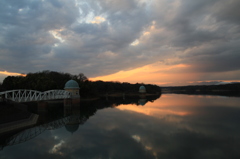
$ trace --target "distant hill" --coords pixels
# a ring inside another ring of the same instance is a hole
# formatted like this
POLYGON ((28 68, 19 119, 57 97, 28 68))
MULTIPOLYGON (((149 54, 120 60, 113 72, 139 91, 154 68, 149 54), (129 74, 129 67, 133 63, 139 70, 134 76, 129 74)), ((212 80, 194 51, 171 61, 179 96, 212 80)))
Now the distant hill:
POLYGON ((162 93, 170 93, 187 94, 202 94, 217 95, 234 96, 240 96, 240 83, 226 83, 228 84, 218 83, 220 84, 212 85, 203 85, 185 86, 179 86, 165 87, 161 87, 162 89, 162 93))

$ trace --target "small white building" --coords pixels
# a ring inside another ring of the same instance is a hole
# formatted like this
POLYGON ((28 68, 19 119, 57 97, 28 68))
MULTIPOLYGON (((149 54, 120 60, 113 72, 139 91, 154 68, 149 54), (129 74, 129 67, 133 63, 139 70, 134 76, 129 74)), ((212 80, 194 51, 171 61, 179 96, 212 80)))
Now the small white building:
POLYGON ((71 93, 72 98, 79 98, 80 96, 79 88, 80 90, 80 88, 78 84, 75 80, 68 80, 70 81, 66 82, 64 89, 69 92, 71 93))
POLYGON ((139 93, 146 93, 146 90, 145 85, 144 87, 143 85, 139 87, 139 93))

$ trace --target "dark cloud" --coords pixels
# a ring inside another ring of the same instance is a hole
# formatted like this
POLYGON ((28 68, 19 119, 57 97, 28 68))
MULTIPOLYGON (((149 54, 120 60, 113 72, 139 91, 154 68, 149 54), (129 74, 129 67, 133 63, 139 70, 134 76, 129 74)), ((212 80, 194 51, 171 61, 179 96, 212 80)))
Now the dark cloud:
POLYGON ((219 22, 224 21, 228 23, 231 23, 239 25, 240 21, 240 13, 238 11, 238 7, 240 4, 240 2, 236 0, 232 0, 227 2, 226 1, 222 1, 222 3, 217 3, 214 8, 213 13, 216 17, 219 22))
POLYGON ((208 45, 210 46, 205 48, 200 48, 193 51, 190 56, 184 57, 186 63, 191 64, 193 67, 193 71, 202 72, 221 72, 239 70, 240 66, 238 60, 240 56, 238 53, 240 50, 238 47, 240 40, 235 40, 237 41, 232 41, 231 43, 219 42, 208 45))
POLYGON ((182 51, 176 55, 181 59, 177 62, 179 63, 190 64, 192 67, 192 71, 197 72, 223 72, 230 71, 239 70, 240 66, 237 60, 239 57, 238 53, 240 48, 237 46, 239 42, 239 19, 238 12, 236 7, 239 2, 234 0, 230 2, 217 1, 213 0, 214 1, 181 1, 180 7, 176 11, 176 16, 172 19, 163 24, 159 21, 158 23, 163 27, 168 26, 165 30, 170 30, 173 32, 172 39, 168 39, 168 43, 172 43, 170 45, 182 51))
POLYGON ((63 0, 39 1, 22 0, 22 1, 5 0, 0 2, 0 70, 6 70, 12 72, 21 72, 25 73, 43 70, 51 70, 67 72, 76 74, 82 72, 91 77, 95 76, 111 74, 119 71, 131 69, 155 62, 159 61, 164 62, 173 57, 177 57, 180 59, 172 63, 166 62, 166 64, 174 64, 181 63, 193 65, 193 71, 208 72, 219 72, 239 70, 239 65, 237 61, 239 49, 238 45, 240 34, 238 4, 238 0, 232 0, 227 2, 223 0, 171 1, 164 0, 162 1, 136 1, 132 0, 116 1, 77 1, 71 0, 67 2, 63 0), (131 45, 135 40, 140 43, 135 45, 131 45))
MULTIPOLYGON (((43 56, 50 53, 52 49, 52 45, 57 42, 49 32, 52 29, 58 29, 67 25, 74 19, 74 8, 72 8, 71 4, 66 3, 66 5, 62 8, 50 7, 49 3, 41 1, 19 1, 15 2, 9 1, 3 1, 1 6, 6 9, 0 11, 4 12, 1 17, 0 27, 3 28, 0 33, 2 39, 0 44, 1 48, 1 70, 5 70, 19 72, 25 72, 34 71, 39 68, 40 69, 45 69, 52 66, 47 66, 48 58, 43 56), (40 66, 44 65, 44 67, 40 66)), ((58 5, 53 2, 54 6, 58 5)), ((76 13, 78 13, 76 9, 76 13)))

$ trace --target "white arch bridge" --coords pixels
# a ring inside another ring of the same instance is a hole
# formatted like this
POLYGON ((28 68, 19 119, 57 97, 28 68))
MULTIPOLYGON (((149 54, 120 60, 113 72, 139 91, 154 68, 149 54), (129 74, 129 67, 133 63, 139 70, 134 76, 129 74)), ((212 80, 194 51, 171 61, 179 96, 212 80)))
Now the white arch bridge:
POLYGON ((49 100, 60 99, 71 98, 71 93, 67 91, 63 90, 51 90, 43 92, 32 90, 28 90, 20 89, 18 90, 13 90, 2 92, 0 92, 0 97, 3 99, 12 100, 10 101, 19 102, 23 102, 38 101, 49 100))

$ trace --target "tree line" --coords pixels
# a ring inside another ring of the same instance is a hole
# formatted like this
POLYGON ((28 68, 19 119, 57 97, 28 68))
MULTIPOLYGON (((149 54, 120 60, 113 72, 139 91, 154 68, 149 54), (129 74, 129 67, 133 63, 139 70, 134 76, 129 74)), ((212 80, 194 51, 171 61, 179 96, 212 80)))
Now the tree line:
POLYGON ((184 86, 178 86, 166 87, 162 87, 163 91, 167 91, 172 93, 187 94, 197 94, 202 95, 206 94, 211 95, 216 95, 233 96, 240 96, 240 83, 230 83, 228 84, 210 85, 202 85, 184 86))
POLYGON ((90 97, 97 96, 101 94, 122 93, 137 93, 139 89, 140 86, 143 85, 146 87, 148 93, 161 93, 161 89, 159 86, 151 84, 145 84, 141 83, 131 84, 126 82, 120 83, 122 82, 113 82, 95 81, 91 81, 82 73, 77 74, 79 75, 73 75, 69 73, 58 72, 46 70, 46 71, 39 72, 33 73, 28 73, 25 77, 23 76, 9 76, 4 79, 2 85, 0 82, 0 91, 12 90, 17 89, 29 89, 33 90, 44 91, 56 89, 63 89, 66 82, 71 79, 77 81, 80 87, 80 95, 83 97, 90 97))

